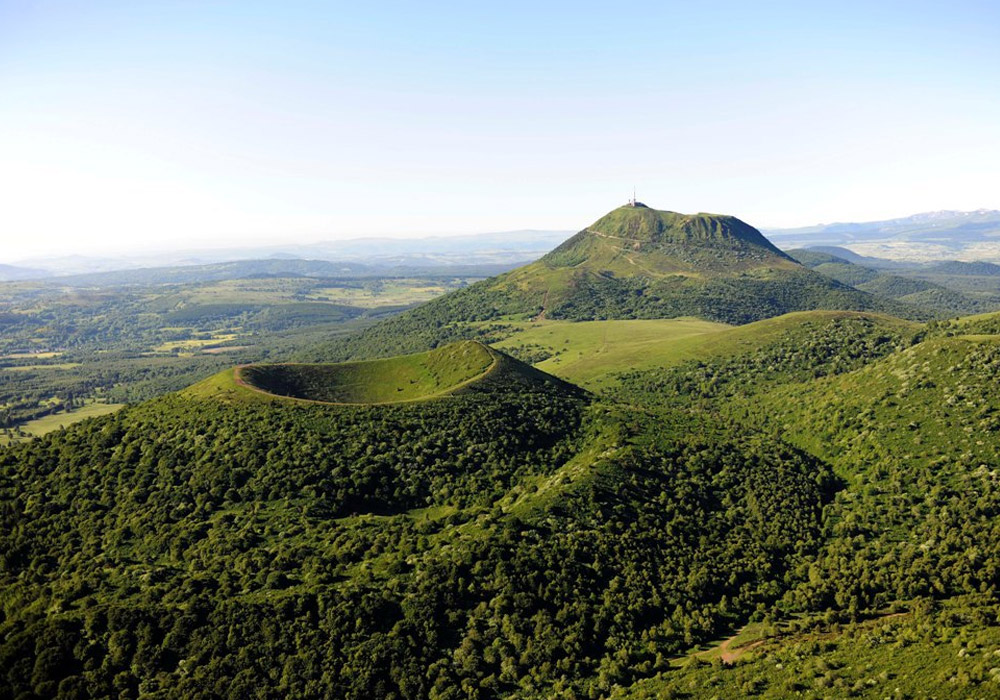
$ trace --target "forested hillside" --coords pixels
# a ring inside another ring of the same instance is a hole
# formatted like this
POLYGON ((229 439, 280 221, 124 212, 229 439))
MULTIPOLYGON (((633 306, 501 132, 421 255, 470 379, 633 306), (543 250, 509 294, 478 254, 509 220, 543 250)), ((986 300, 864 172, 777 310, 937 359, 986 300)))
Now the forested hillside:
MULTIPOLYGON (((736 694, 778 697, 815 688, 882 688, 919 657, 933 678, 954 672, 942 649, 955 629, 978 645, 1000 644, 993 597, 1000 565, 994 522, 1000 499, 992 474, 999 459, 994 422, 1000 406, 989 388, 997 370, 995 317, 923 325, 872 314, 814 312, 677 338, 702 349, 697 360, 665 354, 660 367, 628 372, 612 366, 596 396, 473 342, 427 354, 323 370, 324 382, 349 386, 406 378, 433 399, 348 405, 318 403, 310 393, 287 397, 240 384, 232 370, 172 395, 0 452, 3 614, 0 652, 7 696, 521 698, 692 695, 701 682, 736 694), (915 647, 898 657, 868 654, 869 675, 843 672, 851 640, 876 631, 915 647), (753 652, 696 651, 746 626, 753 652), (818 673, 789 658, 790 650, 829 665, 818 673), (786 659, 788 672, 767 665, 767 658, 786 659)), ((964 667, 960 697, 972 697, 991 677, 975 666, 964 667)))
POLYGON ((784 577, 818 544, 819 512, 834 486, 828 470, 793 448, 699 419, 592 405, 586 395, 508 359, 505 370, 450 398, 391 406, 324 406, 292 400, 168 397, 2 452, 5 601, 2 664, 10 693, 80 697, 121 693, 184 696, 498 697, 506 694, 603 693, 614 685, 667 668, 670 656, 776 601, 784 577))
POLYGON ((854 263, 827 253, 810 250, 793 250, 788 252, 808 267, 842 283, 884 298, 932 311, 940 315, 954 315, 969 314, 1000 309, 1000 288, 991 270, 997 266, 986 263, 975 264, 954 262, 928 266, 899 266, 890 272, 854 263))
POLYGON ((986 697, 992 694, 988 657, 1000 641, 995 593, 1000 577, 1000 534, 996 527, 1000 493, 995 475, 1000 456, 997 434, 1000 401, 994 390, 1000 344, 995 315, 926 326, 917 333, 858 319, 811 325, 808 335, 764 342, 755 350, 624 375, 618 392, 621 399, 688 407, 795 444, 831 468, 842 486, 823 512, 823 546, 801 566, 767 625, 745 643, 757 647, 739 673, 698 670, 697 656, 689 670, 625 694, 643 697, 680 693, 696 682, 748 695, 786 697, 789 692, 840 688, 833 697, 847 697, 902 686, 919 698, 929 688, 946 689, 939 697, 986 697), (864 652, 850 645, 891 644, 894 651, 864 652), (967 648, 968 662, 953 662, 956 644, 967 648), (847 665, 860 661, 881 672, 858 672, 847 665), (923 680, 903 683, 892 678, 900 674, 923 680), (877 618, 894 611, 891 624, 877 618), (777 672, 767 662, 788 664, 777 672))

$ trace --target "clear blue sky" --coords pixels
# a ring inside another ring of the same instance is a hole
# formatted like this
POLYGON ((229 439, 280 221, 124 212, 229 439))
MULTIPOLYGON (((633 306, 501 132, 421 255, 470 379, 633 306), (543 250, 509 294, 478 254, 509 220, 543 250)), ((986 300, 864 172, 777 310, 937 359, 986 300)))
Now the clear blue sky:
POLYGON ((142 2, 0 2, 0 263, 28 254, 281 241, 301 242, 382 234, 401 236, 530 228, 579 229, 626 199, 634 183, 642 200, 659 209, 732 213, 760 227, 885 218, 934 209, 1000 208, 1000 2, 880 2, 532 3, 142 2))

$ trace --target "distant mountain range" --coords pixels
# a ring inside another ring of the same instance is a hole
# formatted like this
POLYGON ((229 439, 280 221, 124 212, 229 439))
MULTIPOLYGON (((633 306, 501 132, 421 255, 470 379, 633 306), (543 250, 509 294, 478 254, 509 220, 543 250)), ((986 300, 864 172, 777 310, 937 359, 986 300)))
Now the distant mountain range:
POLYGON ((347 261, 310 260, 294 258, 272 258, 207 264, 138 268, 43 277, 39 281, 69 287, 118 287, 152 285, 198 284, 230 280, 256 278, 339 278, 401 277, 415 275, 424 277, 441 275, 479 278, 499 274, 517 266, 516 262, 507 264, 493 263, 465 265, 456 263, 435 265, 431 263, 393 266, 380 266, 347 261))
POLYGON ((291 260, 359 263, 382 270, 389 268, 443 268, 460 265, 512 267, 537 258, 557 245, 571 235, 571 231, 522 230, 516 231, 455 236, 437 236, 407 239, 387 238, 364 238, 308 244, 290 244, 160 252, 154 254, 99 257, 73 255, 40 257, 19 261, 14 265, 0 265, 0 281, 31 279, 56 276, 78 275, 145 268, 175 268, 252 260, 291 260))
POLYGON ((764 230, 765 235, 782 249, 834 246, 846 247, 855 253, 863 256, 913 262, 926 262, 946 260, 980 261, 1000 261, 1000 210, 982 209, 970 212, 948 211, 927 212, 903 218, 863 223, 834 223, 801 228, 764 230))
POLYGON ((0 264, 0 281, 10 281, 31 279, 35 279, 46 276, 50 274, 45 270, 33 268, 0 264))

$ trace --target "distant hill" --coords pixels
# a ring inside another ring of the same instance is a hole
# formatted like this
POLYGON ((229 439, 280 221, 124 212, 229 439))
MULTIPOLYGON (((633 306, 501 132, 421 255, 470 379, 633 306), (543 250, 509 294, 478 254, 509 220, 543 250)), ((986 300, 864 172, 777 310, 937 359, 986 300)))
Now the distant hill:
POLYGON ((176 268, 213 265, 241 261, 276 260, 304 260, 367 265, 382 271, 395 268, 425 269, 452 268, 464 266, 494 266, 508 269, 538 257, 571 235, 570 231, 520 230, 516 231, 449 236, 429 236, 413 238, 360 238, 301 244, 295 243, 266 246, 253 246, 212 249, 165 251, 148 254, 124 254, 113 257, 95 257, 78 255, 37 257, 17 263, 21 266, 31 268, 41 276, 65 276, 155 268, 176 268))
MULTIPOLYGON (((887 269, 907 267, 907 264, 902 262, 888 259, 861 255, 847 248, 839 246, 812 246, 804 250, 814 253, 825 254, 833 256, 848 262, 873 268, 883 268, 887 269)), ((803 250, 796 250, 787 252, 798 260, 802 261, 795 253, 802 254, 803 250)))
POLYGON ((46 276, 47 273, 43 270, 31 268, 0 264, 0 281, 15 281, 31 279, 36 279, 46 276))
POLYGON ((124 269, 56 276, 44 271, 18 279, 39 279, 51 284, 74 287, 117 287, 171 284, 194 284, 237 279, 296 278, 341 278, 411 276, 455 276, 486 277, 507 271, 516 265, 499 263, 467 264, 443 264, 427 259, 409 264, 379 266, 347 261, 310 260, 284 257, 254 260, 241 260, 218 263, 124 269))
POLYGON ((972 212, 949 211, 929 212, 901 218, 882 221, 854 223, 837 223, 790 229, 771 229, 765 231, 766 235, 783 249, 824 246, 844 246, 861 255, 903 261, 931 262, 946 259, 979 260, 1000 260, 1000 210, 981 209, 972 212))
POLYGON ((49 280, 68 286, 113 286, 179 284, 219 281, 231 279, 277 277, 333 277, 374 275, 375 271, 369 266, 357 263, 293 259, 264 259, 225 262, 205 265, 190 265, 166 267, 156 267, 88 273, 55 277, 49 280))
POLYGON ((735 217, 702 213, 691 215, 655 210, 640 204, 615 209, 537 261, 434 300, 327 349, 329 359, 361 358, 421 350, 481 331, 483 322, 520 318, 584 320, 698 317, 707 320, 741 324, 797 310, 824 309, 885 311, 904 315, 917 313, 911 308, 875 297, 808 269, 774 246, 756 229, 735 217), (470 330, 470 323, 481 324, 470 330))
POLYGON ((923 270, 923 273, 962 276, 981 276, 1000 277, 1000 265, 987 262, 975 262, 945 261, 929 266, 923 270))
POLYGON ((911 240, 944 240, 961 241, 982 240, 989 235, 1000 232, 1000 210, 982 209, 968 212, 954 211, 941 211, 921 213, 906 217, 872 222, 823 224, 790 229, 768 229, 767 236, 780 245, 790 240, 802 240, 818 245, 839 245, 847 243, 892 238, 911 240))
POLYGON ((866 292, 913 306, 934 310, 943 315, 965 315, 1000 310, 1000 283, 996 291, 967 291, 967 285, 948 284, 953 277, 988 276, 989 269, 1000 267, 988 263, 970 264, 951 261, 930 267, 898 264, 887 270, 865 265, 861 262, 873 259, 855 255, 846 249, 833 247, 821 247, 802 250, 791 250, 789 253, 815 271, 866 292), (837 257, 834 251, 843 252, 845 257, 837 257))

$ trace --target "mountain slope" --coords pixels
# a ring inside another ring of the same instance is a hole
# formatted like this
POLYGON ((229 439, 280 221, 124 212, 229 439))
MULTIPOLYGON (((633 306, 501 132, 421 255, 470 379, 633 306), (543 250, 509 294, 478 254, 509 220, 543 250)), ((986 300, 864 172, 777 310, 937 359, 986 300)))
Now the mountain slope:
POLYGON ((482 322, 534 318, 582 320, 675 318, 689 316, 728 323, 745 323, 797 310, 820 309, 879 310, 899 314, 914 314, 914 309, 875 297, 807 269, 773 246, 755 229, 733 217, 707 214, 686 215, 635 205, 615 209, 536 262, 457 291, 368 329, 358 336, 340 341, 316 355, 331 359, 365 358, 426 349, 441 343, 479 334, 495 340, 482 322))

